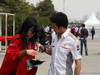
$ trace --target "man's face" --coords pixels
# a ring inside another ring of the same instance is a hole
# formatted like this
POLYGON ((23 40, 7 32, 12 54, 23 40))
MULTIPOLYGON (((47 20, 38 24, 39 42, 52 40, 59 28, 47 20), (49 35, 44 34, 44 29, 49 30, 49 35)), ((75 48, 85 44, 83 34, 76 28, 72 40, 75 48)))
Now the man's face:
POLYGON ((57 26, 55 23, 53 26, 54 31, 58 34, 62 32, 62 28, 57 26))
POLYGON ((52 27, 57 34, 58 31, 58 27, 56 25, 52 25, 54 26, 52 27))

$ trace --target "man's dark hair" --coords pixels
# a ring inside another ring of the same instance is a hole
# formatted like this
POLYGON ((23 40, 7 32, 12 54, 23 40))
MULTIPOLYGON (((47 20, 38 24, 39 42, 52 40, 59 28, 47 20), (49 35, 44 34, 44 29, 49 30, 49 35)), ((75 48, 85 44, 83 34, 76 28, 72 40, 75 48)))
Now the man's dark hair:
POLYGON ((67 15, 61 12, 57 12, 55 13, 50 17, 50 21, 53 23, 54 23, 58 26, 62 26, 66 28, 67 28, 68 24, 68 20, 67 15))
POLYGON ((85 27, 85 24, 82 24, 82 27, 85 27))

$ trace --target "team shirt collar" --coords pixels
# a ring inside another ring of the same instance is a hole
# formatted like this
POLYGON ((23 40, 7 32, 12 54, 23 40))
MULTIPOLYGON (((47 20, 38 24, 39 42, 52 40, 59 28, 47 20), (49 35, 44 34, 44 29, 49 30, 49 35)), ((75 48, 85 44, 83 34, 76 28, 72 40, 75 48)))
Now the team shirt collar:
POLYGON ((61 38, 64 38, 68 36, 70 32, 70 31, 69 27, 62 35, 61 38))

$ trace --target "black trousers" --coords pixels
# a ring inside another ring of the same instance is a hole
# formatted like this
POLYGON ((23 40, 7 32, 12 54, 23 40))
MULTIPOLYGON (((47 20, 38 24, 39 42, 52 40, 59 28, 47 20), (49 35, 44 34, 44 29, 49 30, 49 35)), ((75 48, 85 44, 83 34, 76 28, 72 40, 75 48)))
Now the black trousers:
POLYGON ((92 34, 92 41, 94 38, 94 34, 92 34))

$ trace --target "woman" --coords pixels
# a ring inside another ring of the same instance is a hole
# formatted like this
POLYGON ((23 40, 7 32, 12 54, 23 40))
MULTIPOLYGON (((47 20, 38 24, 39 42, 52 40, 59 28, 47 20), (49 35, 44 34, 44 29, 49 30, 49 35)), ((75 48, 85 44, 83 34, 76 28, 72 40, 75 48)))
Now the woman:
POLYGON ((34 67, 30 70, 27 69, 26 64, 26 60, 29 59, 35 59, 36 54, 37 56, 37 50, 36 52, 37 48, 37 44, 36 46, 37 38, 37 29, 38 31, 37 27, 38 29, 37 25, 37 21, 33 18, 30 17, 26 19, 22 25, 22 26, 19 32, 20 36, 20 37, 17 38, 12 41, 9 45, 7 49, 3 63, 0 69, 0 75, 36 75, 37 67, 34 67))

